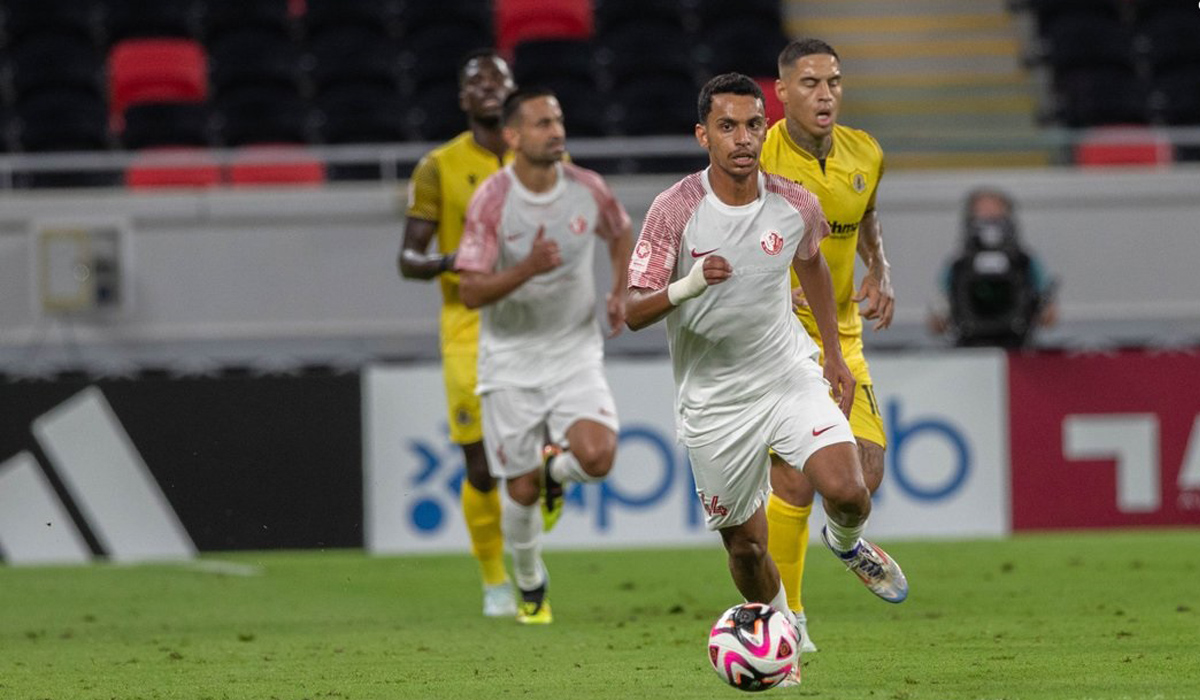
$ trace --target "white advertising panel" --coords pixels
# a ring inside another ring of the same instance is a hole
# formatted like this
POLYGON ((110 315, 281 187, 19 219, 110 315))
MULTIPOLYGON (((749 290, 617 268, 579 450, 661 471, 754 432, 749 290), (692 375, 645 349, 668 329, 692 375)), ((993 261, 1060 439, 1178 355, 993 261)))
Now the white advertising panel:
MULTIPOLYGON (((877 496, 869 533, 876 538, 1000 536, 1008 531, 1008 467, 1004 396, 1004 355, 998 352, 910 359, 880 357, 871 361, 877 396, 889 435, 888 474, 877 496)), ((377 553, 466 551, 468 543, 457 496, 463 473, 462 451, 449 441, 441 371, 437 365, 376 366, 363 373, 366 548, 377 553)), ((706 531, 684 448, 675 441, 672 371, 667 359, 609 361, 606 371, 620 412, 621 432, 616 465, 606 483, 569 488, 564 517, 545 541, 547 548, 614 547, 719 543, 717 535, 706 531)), ((816 516, 811 531, 816 535, 824 518, 816 516)))

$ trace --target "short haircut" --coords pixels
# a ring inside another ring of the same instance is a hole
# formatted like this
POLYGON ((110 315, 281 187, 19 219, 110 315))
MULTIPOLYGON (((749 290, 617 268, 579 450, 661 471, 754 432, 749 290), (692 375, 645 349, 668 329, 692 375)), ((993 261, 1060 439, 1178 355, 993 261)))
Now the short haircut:
POLYGON ((1009 217, 1015 216, 1016 210, 1016 202, 1008 193, 996 187, 984 186, 971 190, 964 200, 963 215, 964 220, 968 221, 973 218, 975 208, 979 201, 985 199, 994 199, 1001 202, 1006 209, 1009 217))
POLYGON ((778 67, 780 74, 800 58, 811 55, 830 55, 841 61, 833 46, 822 40, 814 38, 804 38, 790 42, 780 53, 778 59, 778 67))
POLYGON ((498 59, 503 61, 503 58, 496 49, 487 47, 481 47, 472 50, 461 58, 459 64, 457 74, 460 87, 465 83, 467 68, 474 61, 481 59, 498 59))
POLYGON ((758 83, 751 78, 743 74, 732 72, 715 76, 704 85, 700 92, 697 104, 699 123, 704 124, 712 110, 713 96, 720 94, 731 94, 752 96, 765 103, 764 95, 758 83))
POLYGON ((505 99, 502 110, 502 124, 508 124, 519 111, 524 103, 533 99, 545 97, 556 97, 554 91, 547 87, 539 86, 516 89, 505 99))

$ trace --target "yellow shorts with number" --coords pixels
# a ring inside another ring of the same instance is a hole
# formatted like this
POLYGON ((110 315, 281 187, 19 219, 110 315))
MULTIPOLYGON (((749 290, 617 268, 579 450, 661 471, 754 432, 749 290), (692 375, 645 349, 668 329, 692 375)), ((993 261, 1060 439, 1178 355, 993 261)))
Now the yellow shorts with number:
POLYGON ((443 307, 441 322, 441 344, 443 371, 446 393, 450 439, 454 444, 465 445, 482 441, 482 414, 479 397, 475 393, 477 379, 478 345, 478 314, 459 305, 448 304, 443 307))

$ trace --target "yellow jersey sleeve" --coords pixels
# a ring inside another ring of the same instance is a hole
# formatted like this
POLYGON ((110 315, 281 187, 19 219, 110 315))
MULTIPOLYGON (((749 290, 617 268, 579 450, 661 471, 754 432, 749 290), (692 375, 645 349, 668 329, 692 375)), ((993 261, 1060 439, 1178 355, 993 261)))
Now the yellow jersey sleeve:
POLYGON ((407 211, 405 216, 430 221, 439 221, 440 217, 442 195, 438 159, 431 153, 425 156, 419 161, 412 174, 409 182, 407 211))

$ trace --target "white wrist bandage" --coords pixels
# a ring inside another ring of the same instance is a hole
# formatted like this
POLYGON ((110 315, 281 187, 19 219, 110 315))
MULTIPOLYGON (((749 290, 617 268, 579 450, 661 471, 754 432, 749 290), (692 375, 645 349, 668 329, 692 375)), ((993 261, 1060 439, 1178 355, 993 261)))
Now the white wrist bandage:
POLYGON ((667 290, 667 296, 672 305, 678 305, 687 300, 698 296, 706 290, 708 285, 704 277, 703 268, 704 258, 696 262, 686 276, 668 285, 667 290))

